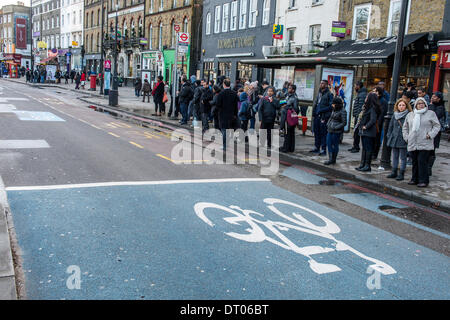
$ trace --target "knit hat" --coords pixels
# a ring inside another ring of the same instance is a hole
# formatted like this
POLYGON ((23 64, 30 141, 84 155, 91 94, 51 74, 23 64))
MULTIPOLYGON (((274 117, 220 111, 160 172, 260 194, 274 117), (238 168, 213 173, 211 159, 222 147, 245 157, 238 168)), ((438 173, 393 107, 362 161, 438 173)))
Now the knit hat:
POLYGON ((416 108, 416 106, 419 101, 423 101, 425 103, 425 107, 428 107, 428 105, 425 99, 421 97, 419 97, 415 100, 414 105, 415 110, 416 108))
POLYGON ((443 93, 439 91, 437 91, 433 93, 435 96, 439 98, 442 103, 444 96, 443 98, 443 93))

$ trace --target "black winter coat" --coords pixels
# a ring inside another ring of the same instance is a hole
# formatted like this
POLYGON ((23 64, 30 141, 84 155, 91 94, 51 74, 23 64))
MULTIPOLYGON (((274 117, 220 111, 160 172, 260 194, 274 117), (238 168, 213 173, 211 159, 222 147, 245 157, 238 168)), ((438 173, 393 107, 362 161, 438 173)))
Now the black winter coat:
POLYGON ((329 121, 328 119, 327 127, 328 133, 343 133, 345 127, 347 123, 347 113, 345 109, 346 108, 343 108, 339 110, 334 110, 331 115, 329 121))
POLYGON ((264 97, 260 108, 258 111, 259 119, 261 121, 264 123, 272 123, 275 121, 276 117, 277 111, 280 107, 279 102, 276 98, 272 98, 272 102, 270 102, 268 97, 264 97))
POLYGON ((318 117, 322 120, 328 121, 329 117, 331 116, 332 110, 332 105, 333 95, 327 87, 322 94, 320 101, 319 100, 319 94, 317 97, 314 103, 313 109, 312 113, 314 117, 318 117))
POLYGON ((365 110, 362 116, 361 121, 359 125, 359 135, 362 136, 372 137, 376 137, 377 132, 376 125, 378 117, 378 116, 373 106, 367 110, 365 110), (365 125, 366 129, 362 129, 365 125))
POLYGON ((366 97, 368 93, 366 88, 364 87, 363 87, 359 89, 359 90, 353 104, 353 117, 356 118, 357 118, 362 110, 362 108, 365 102, 366 97))
POLYGON ((183 84, 181 90, 179 94, 179 101, 180 105, 182 103, 189 104, 190 100, 192 100, 193 95, 193 91, 192 88, 190 84, 186 82, 186 83, 183 84))
POLYGON ((213 93, 211 89, 207 88, 203 88, 202 91, 200 107, 200 112, 203 113, 209 114, 211 111, 211 106, 210 102, 213 98, 213 93))
POLYGON ((218 94, 216 102, 216 107, 218 111, 219 121, 219 125, 221 129, 232 129, 234 121, 236 121, 238 113, 238 104, 239 100, 236 92, 228 88, 223 90, 218 94))

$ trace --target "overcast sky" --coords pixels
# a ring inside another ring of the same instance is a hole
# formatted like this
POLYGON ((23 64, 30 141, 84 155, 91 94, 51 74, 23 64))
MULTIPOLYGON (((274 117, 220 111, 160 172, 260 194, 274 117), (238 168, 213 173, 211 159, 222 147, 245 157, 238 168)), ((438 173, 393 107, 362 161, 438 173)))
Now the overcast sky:
MULTIPOLYGON (((17 4, 17 3, 19 0, 0 0, 0 7, 5 6, 3 5, 13 4, 17 4)), ((30 6, 31 2, 31 0, 20 0, 22 2, 26 5, 24 6, 30 6)))

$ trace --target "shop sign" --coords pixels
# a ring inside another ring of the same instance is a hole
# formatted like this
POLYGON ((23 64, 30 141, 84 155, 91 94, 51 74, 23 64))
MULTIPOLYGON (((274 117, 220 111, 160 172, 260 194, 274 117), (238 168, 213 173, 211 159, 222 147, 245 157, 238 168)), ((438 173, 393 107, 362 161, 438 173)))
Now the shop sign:
POLYGON ((16 48, 21 49, 26 49, 27 47, 26 38, 27 40, 27 29, 26 27, 27 23, 26 19, 20 18, 16 18, 16 48))
POLYGON ((283 25, 279 25, 275 24, 273 26, 273 39, 277 39, 279 40, 283 39, 283 25))
POLYGON ((37 44, 37 47, 42 49, 46 49, 47 48, 47 44, 43 41, 39 41, 37 44))
POLYGON ((250 36, 248 37, 242 37, 226 39, 218 40, 218 49, 229 49, 236 48, 249 47, 253 47, 255 44, 255 36, 250 36))
POLYGON ((346 22, 337 21, 333 21, 332 24, 332 36, 335 37, 339 37, 344 38, 346 34, 346 22))

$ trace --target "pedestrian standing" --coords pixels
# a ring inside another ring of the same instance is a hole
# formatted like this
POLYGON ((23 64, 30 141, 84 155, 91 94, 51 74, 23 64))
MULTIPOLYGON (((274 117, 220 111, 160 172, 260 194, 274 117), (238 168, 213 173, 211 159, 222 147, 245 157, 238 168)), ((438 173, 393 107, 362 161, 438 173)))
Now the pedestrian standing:
POLYGON ((339 146, 340 138, 342 134, 347 123, 347 115, 342 98, 338 97, 335 97, 332 102, 332 106, 333 110, 331 116, 327 123, 327 143, 329 158, 330 159, 323 164, 328 165, 335 164, 339 150, 339 146))
POLYGON ((213 94, 211 88, 210 90, 209 85, 207 81, 203 81, 203 85, 201 97, 200 108, 202 123, 202 132, 205 133, 209 128, 209 116, 211 112, 211 107, 210 102, 213 98, 213 94))
POLYGON ((400 181, 404 180, 404 174, 406 169, 407 161, 407 144, 403 137, 402 131, 403 125, 409 112, 413 111, 410 105, 405 99, 400 98, 394 105, 394 112, 393 116, 390 121, 387 134, 386 136, 387 140, 386 142, 388 147, 390 147, 392 151, 392 170, 391 174, 386 177, 388 178, 396 178, 396 180, 400 181), (400 159, 400 170, 398 173, 399 163, 400 159))
POLYGON ((80 82, 81 82, 81 86, 83 90, 85 89, 86 75, 84 71, 83 71, 81 75, 80 82))
POLYGON ((416 185, 419 187, 427 187, 429 183, 429 161, 430 153, 434 148, 434 142, 433 140, 439 132, 441 127, 435 112, 429 109, 424 98, 419 97, 415 100, 414 111, 408 114, 402 129, 403 138, 407 143, 407 149, 410 153, 412 158, 412 177, 408 184, 411 185, 416 185))
POLYGON ((313 129, 315 140, 315 148, 309 152, 314 153, 318 153, 320 157, 326 155, 326 147, 327 127, 327 123, 331 115, 332 111, 332 105, 333 95, 329 89, 327 80, 321 80, 320 86, 318 94, 313 107, 313 129))
POLYGON ((377 86, 378 87, 375 87, 373 93, 374 91, 377 95, 379 99, 379 103, 381 108, 381 112, 378 116, 376 130, 377 128, 377 134, 375 138, 374 150, 372 156, 372 160, 373 160, 377 159, 379 151, 381 147, 383 136, 383 134, 384 120, 388 110, 388 102, 384 97, 384 91, 382 87, 377 86))
POLYGON ((213 88, 213 98, 211 102, 210 101, 211 109, 211 113, 213 117, 214 127, 216 129, 220 129, 219 120, 219 118, 217 106, 217 100, 218 96, 221 91, 221 89, 218 85, 214 85, 213 88))
POLYGON ((140 95, 142 88, 142 81, 140 77, 136 77, 135 81, 134 82, 135 95, 136 97, 140 97, 140 95))
POLYGON ((75 82, 76 84, 75 89, 80 89, 81 77, 80 73, 78 71, 75 76, 75 82))
POLYGON ((151 114, 154 116, 161 116, 163 102, 162 102, 164 94, 164 88, 165 84, 164 83, 163 78, 160 74, 157 78, 157 82, 154 87, 152 91, 152 94, 155 106, 155 114, 151 114))
MULTIPOLYGON (((272 87, 268 87, 267 91, 267 95, 263 99, 260 107, 258 111, 258 114, 260 122, 260 128, 266 130, 267 146, 270 150, 272 145, 271 142, 271 132, 274 127, 274 123, 276 118, 277 112, 280 109, 279 100, 275 98, 275 89, 272 87)), ((261 145, 264 145, 265 141, 261 141, 261 145)))
POLYGON ((417 96, 420 97, 424 98, 426 101, 429 106, 431 102, 429 95, 428 95, 423 87, 419 87, 417 90, 417 96))
POLYGON ((240 120, 240 124, 242 125, 240 127, 245 133, 248 129, 248 125, 249 121, 251 118, 251 111, 250 107, 247 93, 243 90, 239 95, 239 97, 240 107, 238 107, 239 111, 238 115, 240 120))
POLYGON ((229 78, 224 79, 222 84, 224 89, 219 93, 217 98, 216 105, 217 111, 218 109, 219 126, 223 136, 223 150, 227 149, 226 148, 227 140, 227 130, 234 129, 234 124, 237 119, 238 111, 238 97, 235 91, 231 90, 231 83, 229 78))
POLYGON ((433 94, 431 99, 432 103, 429 107, 429 109, 435 112, 440 124, 441 128, 437 135, 435 136, 433 141, 434 143, 434 149, 430 152, 429 165, 429 176, 433 175, 432 174, 432 168, 436 159, 436 155, 435 150, 440 147, 441 134, 445 129, 445 113, 444 98, 442 92, 437 91, 433 94))
POLYGON ((353 138, 353 147, 347 151, 349 151, 352 153, 358 153, 360 150, 360 141, 359 130, 357 127, 359 116, 367 96, 367 90, 364 86, 363 82, 359 81, 355 84, 355 90, 357 94, 353 104, 353 117, 354 121, 353 138))
POLYGON ((151 88, 150 84, 147 79, 144 79, 144 83, 142 89, 143 94, 143 98, 142 102, 145 102, 145 98, 147 95, 147 101, 149 104, 150 100, 150 96, 151 88))
POLYGON ((374 141, 376 136, 377 130, 376 128, 377 124, 378 117, 381 111, 377 94, 371 92, 367 97, 365 103, 361 112, 359 116, 358 124, 357 125, 362 142, 362 152, 360 166, 356 168, 356 170, 366 172, 370 172, 371 170, 372 153, 374 149, 374 141))
POLYGON ((298 112, 299 114, 298 100, 297 96, 295 92, 297 87, 293 84, 288 86, 286 104, 285 108, 286 116, 279 121, 282 121, 286 127, 286 134, 284 138, 283 147, 279 150, 282 152, 294 152, 295 148, 295 129, 298 124, 298 112))
POLYGON ((189 117, 188 110, 188 106, 193 97, 193 91, 191 85, 187 80, 187 78, 184 74, 181 79, 181 89, 178 95, 179 102, 180 106, 180 111, 182 115, 182 120, 181 118, 180 124, 183 125, 187 124, 189 117))

